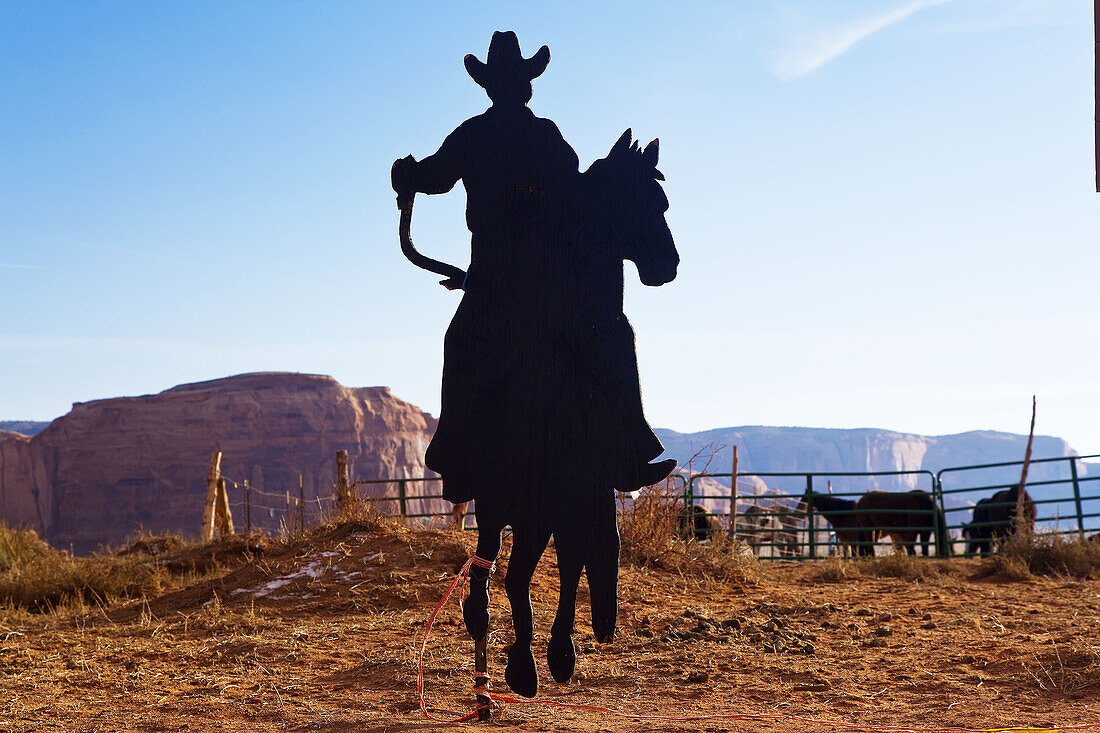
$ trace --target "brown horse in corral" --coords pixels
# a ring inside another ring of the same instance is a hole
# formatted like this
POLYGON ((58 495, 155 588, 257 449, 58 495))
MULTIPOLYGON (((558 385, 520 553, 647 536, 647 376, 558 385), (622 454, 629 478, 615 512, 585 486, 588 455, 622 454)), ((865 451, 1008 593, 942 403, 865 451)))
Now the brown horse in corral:
POLYGON ((874 543, 884 536, 890 536, 895 545, 903 545, 910 555, 916 555, 916 541, 921 540, 923 556, 929 556, 929 543, 934 534, 939 554, 948 555, 952 554, 950 538, 943 513, 930 494, 920 489, 907 492, 870 491, 863 495, 856 503, 861 529, 859 533, 859 554, 874 556, 874 543))
POLYGON ((452 527, 461 530, 465 528, 465 519, 469 502, 458 502, 460 503, 455 503, 452 509, 452 527))

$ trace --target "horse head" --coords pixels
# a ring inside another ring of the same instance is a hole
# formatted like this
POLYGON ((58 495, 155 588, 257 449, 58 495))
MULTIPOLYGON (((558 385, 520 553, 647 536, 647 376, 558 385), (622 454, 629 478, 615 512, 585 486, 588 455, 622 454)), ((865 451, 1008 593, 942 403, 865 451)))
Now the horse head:
POLYGON ((676 276, 679 257, 664 215, 668 208, 668 201, 660 184, 665 178, 657 168, 659 141, 655 139, 643 149, 632 138, 631 130, 627 129, 603 159, 595 161, 584 174, 587 185, 588 206, 600 224, 597 229, 618 257, 635 263, 642 283, 651 286, 658 286, 673 280, 676 276))

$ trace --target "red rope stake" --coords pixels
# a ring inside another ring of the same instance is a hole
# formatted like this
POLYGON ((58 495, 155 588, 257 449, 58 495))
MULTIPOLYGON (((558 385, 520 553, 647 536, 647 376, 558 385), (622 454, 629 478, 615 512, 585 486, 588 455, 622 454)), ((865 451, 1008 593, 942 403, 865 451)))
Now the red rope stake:
MULTIPOLYGON (((436 618, 457 587, 459 588, 459 601, 460 609, 465 596, 465 588, 471 566, 476 565, 492 572, 496 569, 494 563, 474 555, 461 568, 428 619, 426 623, 418 660, 417 686, 419 698, 420 709, 424 716, 438 722, 457 723, 468 722, 478 717, 479 710, 483 709, 483 705, 466 715, 461 715, 455 711, 441 711, 461 716, 453 719, 435 717, 428 712, 424 696, 423 659, 429 637, 436 618)), ((475 678, 475 695, 488 698, 494 697, 489 692, 489 679, 487 673, 479 672, 475 678)))

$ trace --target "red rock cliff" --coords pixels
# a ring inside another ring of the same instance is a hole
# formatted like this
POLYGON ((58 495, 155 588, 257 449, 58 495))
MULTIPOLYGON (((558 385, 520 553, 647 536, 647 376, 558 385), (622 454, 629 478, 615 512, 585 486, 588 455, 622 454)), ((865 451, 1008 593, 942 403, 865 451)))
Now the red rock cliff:
MULTIPOLYGON (((306 502, 333 494, 335 451, 347 449, 353 478, 423 477, 423 454, 437 422, 432 416, 393 396, 386 387, 346 388, 328 376, 284 373, 254 373, 175 387, 158 394, 74 404, 72 411, 32 438, 12 433, 0 433, 0 516, 9 522, 35 525, 54 545, 85 552, 105 543, 118 543, 138 529, 196 535, 201 521, 210 451, 221 449, 223 475, 240 483, 247 478, 258 491, 297 495, 299 474, 303 476, 306 502)), ((283 501, 254 493, 252 525, 273 529, 283 517, 283 501)), ((233 509, 236 526, 243 526, 243 508, 233 509)), ((243 493, 230 487, 231 502, 242 502, 243 493)), ((438 494, 438 483, 417 489, 438 494)), ((436 501, 433 509, 444 510, 444 502, 436 501)))

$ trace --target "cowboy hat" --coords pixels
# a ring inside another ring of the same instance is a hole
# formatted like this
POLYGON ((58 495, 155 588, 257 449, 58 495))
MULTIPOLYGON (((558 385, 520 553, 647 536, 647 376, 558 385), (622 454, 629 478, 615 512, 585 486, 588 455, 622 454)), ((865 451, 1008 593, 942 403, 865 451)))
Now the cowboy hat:
POLYGON ((542 74, 550 60, 550 52, 547 46, 543 46, 530 59, 523 58, 516 34, 512 31, 503 32, 497 31, 493 35, 487 54, 487 62, 483 63, 472 54, 466 55, 464 59, 465 68, 476 83, 486 89, 500 82, 512 82, 517 81, 528 82, 542 74))

